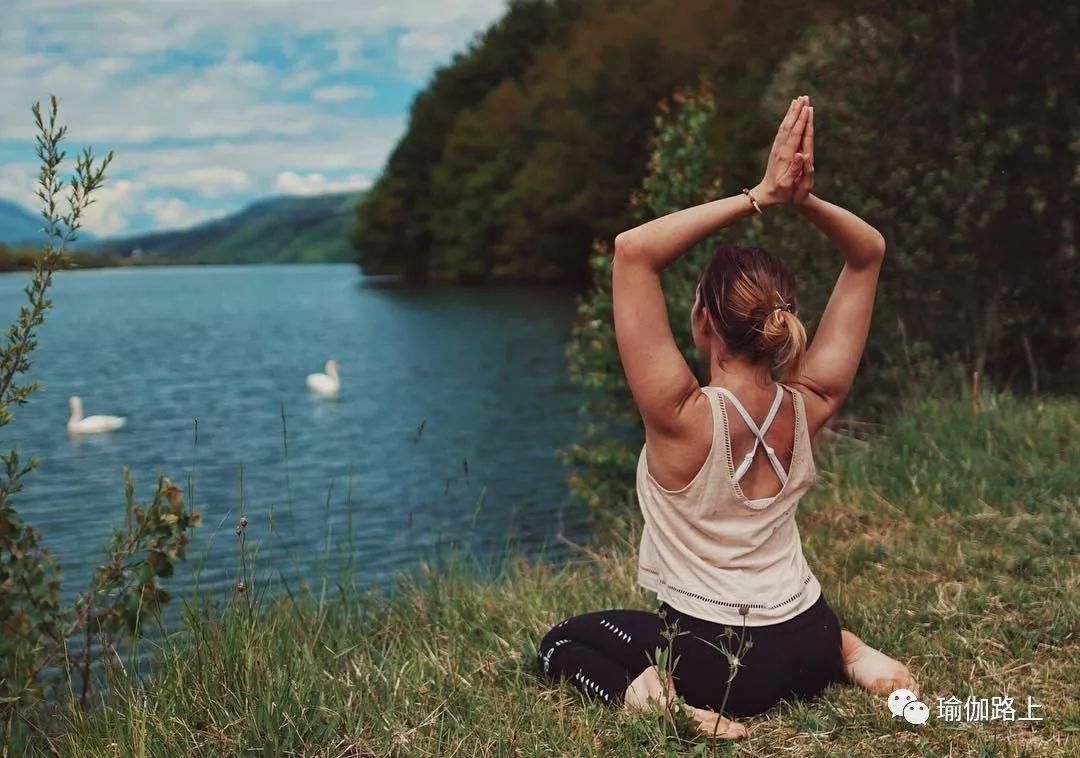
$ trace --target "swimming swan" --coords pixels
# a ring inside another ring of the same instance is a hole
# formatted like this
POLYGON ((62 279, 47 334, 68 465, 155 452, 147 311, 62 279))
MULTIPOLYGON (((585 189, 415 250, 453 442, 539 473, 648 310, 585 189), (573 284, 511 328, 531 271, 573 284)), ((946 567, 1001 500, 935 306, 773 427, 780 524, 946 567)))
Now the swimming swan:
POLYGON ((326 373, 317 373, 309 374, 306 379, 308 388, 313 392, 324 397, 335 397, 339 394, 340 388, 340 380, 338 372, 338 363, 334 360, 328 360, 325 365, 325 369, 326 373))
POLYGON ((75 434, 87 434, 109 432, 119 429, 125 425, 126 421, 124 417, 101 415, 88 416, 84 418, 81 400, 78 396, 72 396, 69 400, 71 415, 67 423, 68 431, 75 434))

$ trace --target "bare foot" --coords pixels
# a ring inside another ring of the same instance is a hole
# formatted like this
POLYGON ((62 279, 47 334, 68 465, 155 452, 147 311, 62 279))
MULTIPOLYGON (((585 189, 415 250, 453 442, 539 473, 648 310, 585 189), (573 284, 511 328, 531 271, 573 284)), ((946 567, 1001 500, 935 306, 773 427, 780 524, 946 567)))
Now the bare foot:
POLYGON ((688 706, 684 706, 687 713, 694 722, 699 733, 710 738, 721 739, 741 739, 748 737, 748 730, 745 725, 728 719, 713 711, 688 706))
MULTIPOLYGON (((628 686, 624 696, 624 707, 634 711, 647 711, 657 706, 669 712, 676 695, 673 683, 670 677, 666 677, 662 680, 655 666, 649 666, 628 686)), ((737 739, 746 737, 748 733, 746 726, 726 718, 715 712, 685 705, 683 709, 695 724, 698 731, 703 735, 719 739, 737 739)))
POLYGON ((633 711, 647 711, 656 706, 665 707, 675 696, 673 684, 668 676, 665 688, 655 666, 649 666, 635 679, 628 686, 624 696, 624 706, 633 711))
POLYGON ((854 683, 874 694, 887 695, 898 689, 908 689, 918 697, 918 686, 906 666, 864 643, 857 636, 846 630, 842 630, 842 655, 845 674, 854 683))

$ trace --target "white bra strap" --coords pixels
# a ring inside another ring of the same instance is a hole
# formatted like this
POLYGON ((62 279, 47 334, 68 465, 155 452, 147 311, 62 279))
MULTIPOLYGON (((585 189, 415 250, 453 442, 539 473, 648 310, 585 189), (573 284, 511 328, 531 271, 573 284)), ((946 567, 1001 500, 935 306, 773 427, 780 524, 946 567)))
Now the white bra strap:
POLYGON ((758 427, 744 407, 734 394, 727 389, 722 387, 717 388, 722 392, 730 399, 738 412, 752 433, 764 443, 763 437, 774 419, 781 404, 783 392, 781 386, 777 383, 776 395, 765 420, 761 428, 758 427))
POLYGON ((782 483, 786 483, 788 477, 788 473, 783 468, 773 448, 765 444, 765 450, 769 460, 776 474, 782 483))
POLYGON ((719 388, 732 402, 737 411, 756 438, 749 452, 745 455, 734 473, 733 480, 737 483, 748 470, 757 451, 759 443, 763 446, 770 462, 781 483, 786 483, 789 474, 784 470, 773 448, 766 443, 764 435, 775 418, 782 401, 783 391, 781 385, 777 384, 776 395, 768 413, 760 429, 755 423, 735 395, 725 388, 719 388))
POLYGON ((770 462, 781 483, 786 483, 789 474, 784 470, 773 448, 765 442, 764 436, 774 419, 781 404, 783 394, 783 390, 779 384, 777 386, 777 392, 769 413, 760 430, 760 439, 770 462))
POLYGON ((771 425, 781 405, 783 395, 783 391, 778 383, 775 396, 769 412, 766 418, 758 431, 758 435, 764 445, 764 436, 771 425))

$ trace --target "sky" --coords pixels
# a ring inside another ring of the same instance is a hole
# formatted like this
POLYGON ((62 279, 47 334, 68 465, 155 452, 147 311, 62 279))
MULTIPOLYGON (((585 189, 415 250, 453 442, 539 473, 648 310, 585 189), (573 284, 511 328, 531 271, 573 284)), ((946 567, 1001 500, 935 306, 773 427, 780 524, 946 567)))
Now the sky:
POLYGON ((116 151, 107 182, 87 217, 85 229, 100 237, 190 225, 235 211, 266 195, 322 193, 366 188, 372 183, 404 129, 411 100, 433 72, 501 14, 505 0, 0 0, 0 196, 37 211, 33 190, 37 172, 31 104, 58 95, 61 121, 69 125, 68 156, 89 144, 97 152, 116 151))

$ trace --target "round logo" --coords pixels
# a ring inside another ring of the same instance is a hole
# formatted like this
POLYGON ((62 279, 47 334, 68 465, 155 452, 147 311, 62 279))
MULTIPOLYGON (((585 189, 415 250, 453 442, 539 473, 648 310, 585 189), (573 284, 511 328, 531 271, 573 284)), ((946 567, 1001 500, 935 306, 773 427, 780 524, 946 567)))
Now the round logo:
POLYGON ((905 689, 898 689, 890 694, 887 700, 887 705, 894 717, 902 716, 909 723, 916 725, 924 724, 929 720, 930 712, 929 707, 920 701, 912 691, 905 689))
POLYGON ((929 718, 929 708, 926 704, 919 701, 912 701, 907 704, 903 711, 903 716, 910 724, 920 725, 926 723, 929 718))
POLYGON ((888 698, 888 706, 891 712, 895 716, 901 716, 908 703, 917 701, 917 697, 912 691, 905 689, 898 689, 890 694, 888 698))

